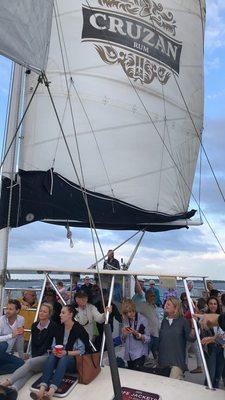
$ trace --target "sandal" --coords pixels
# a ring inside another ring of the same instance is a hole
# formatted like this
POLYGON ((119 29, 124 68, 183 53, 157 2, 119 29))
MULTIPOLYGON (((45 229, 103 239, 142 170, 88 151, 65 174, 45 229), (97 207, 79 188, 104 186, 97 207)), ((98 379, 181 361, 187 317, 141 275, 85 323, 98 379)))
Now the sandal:
POLYGON ((42 398, 42 400, 51 400, 52 399, 52 395, 51 397, 48 393, 45 393, 42 398))
POLYGON ((32 392, 31 391, 30 396, 33 400, 37 400, 40 399, 40 398, 36 392, 32 392))

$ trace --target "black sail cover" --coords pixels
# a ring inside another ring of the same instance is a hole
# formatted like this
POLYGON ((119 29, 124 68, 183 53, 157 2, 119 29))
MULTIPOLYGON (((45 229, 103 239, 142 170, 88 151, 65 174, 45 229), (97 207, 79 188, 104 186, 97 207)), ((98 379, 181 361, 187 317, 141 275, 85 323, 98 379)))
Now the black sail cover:
MULTIPOLYGON (((13 185, 12 208, 10 222, 10 227, 15 227, 27 224, 36 221, 42 221, 47 220, 55 224, 64 225, 68 221, 70 226, 85 227, 90 227, 90 223, 87 210, 86 203, 88 202, 96 228, 119 230, 138 230, 145 229, 148 231, 161 231, 173 229, 177 229, 179 226, 160 225, 166 223, 181 219, 186 219, 190 218, 195 214, 194 210, 183 214, 170 216, 165 214, 150 212, 137 208, 126 203, 94 192, 87 191, 82 191, 79 186, 67 181, 57 174, 52 171, 42 172, 30 172, 20 171, 18 182, 13 185)), ((3 181, 3 191, 4 195, 0 207, 0 228, 7 226, 7 213, 3 213, 9 200, 10 186, 10 180, 6 177, 3 181)))

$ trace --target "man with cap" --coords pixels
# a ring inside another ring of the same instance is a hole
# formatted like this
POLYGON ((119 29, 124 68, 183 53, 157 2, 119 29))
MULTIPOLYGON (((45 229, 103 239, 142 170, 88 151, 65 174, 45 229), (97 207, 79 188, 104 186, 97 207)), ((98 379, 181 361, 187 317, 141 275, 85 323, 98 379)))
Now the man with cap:
POLYGON ((142 279, 138 279, 137 275, 136 277, 135 275, 135 293, 132 298, 132 299, 136 305, 138 304, 146 301, 145 294, 144 289, 143 291, 143 287, 144 281, 142 279))
POLYGON ((82 286, 80 288, 81 291, 86 293, 87 294, 89 303, 93 302, 92 301, 92 286, 93 286, 90 281, 90 277, 89 276, 85 276, 84 278, 84 282, 82 286))
POLYGON ((147 292, 146 293, 146 297, 149 292, 150 292, 154 293, 156 300, 155 304, 159 307, 163 306, 162 305, 162 301, 161 303, 159 289, 155 287, 155 282, 152 278, 149 283, 149 288, 147 292))

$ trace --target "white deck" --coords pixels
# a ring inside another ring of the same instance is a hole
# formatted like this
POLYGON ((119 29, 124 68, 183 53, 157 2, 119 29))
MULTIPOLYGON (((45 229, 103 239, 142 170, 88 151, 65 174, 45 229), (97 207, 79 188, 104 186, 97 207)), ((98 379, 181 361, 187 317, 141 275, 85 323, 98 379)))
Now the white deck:
MULTIPOLYGON (((225 394, 223 390, 210 391, 203 386, 185 381, 181 381, 149 374, 123 369, 119 369, 120 377, 122 386, 130 387, 148 392, 156 393, 160 395, 162 400, 172 400, 176 399, 189 400, 225 400, 225 394)), ((65 399, 70 400, 113 400, 113 389, 111 381, 110 371, 109 367, 104 367, 98 377, 89 385, 82 385, 78 384, 75 388, 65 399)), ((29 388, 37 376, 33 377, 19 393, 18 400, 25 400, 30 399, 29 392, 30 394, 29 388)))

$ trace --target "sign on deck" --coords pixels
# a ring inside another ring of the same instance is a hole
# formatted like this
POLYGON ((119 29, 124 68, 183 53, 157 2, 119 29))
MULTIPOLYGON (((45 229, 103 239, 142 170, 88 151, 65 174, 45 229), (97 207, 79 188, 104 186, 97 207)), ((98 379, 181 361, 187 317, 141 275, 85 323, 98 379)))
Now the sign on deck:
POLYGON ((160 395, 153 393, 149 392, 145 392, 141 390, 138 390, 125 387, 122 387, 122 399, 125 400, 161 400, 161 399, 160 395))

